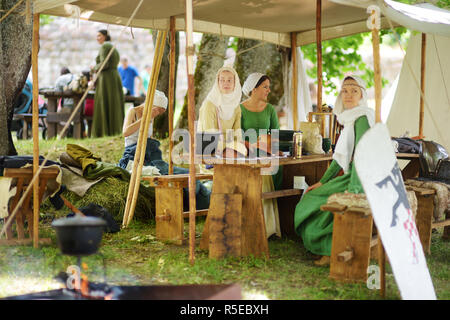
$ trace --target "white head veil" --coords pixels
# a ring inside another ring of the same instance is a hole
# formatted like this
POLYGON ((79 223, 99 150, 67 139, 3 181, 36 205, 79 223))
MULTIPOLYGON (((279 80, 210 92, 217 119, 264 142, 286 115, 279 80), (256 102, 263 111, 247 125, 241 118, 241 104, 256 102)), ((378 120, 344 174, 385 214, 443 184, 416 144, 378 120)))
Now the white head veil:
POLYGON ((213 86, 205 99, 212 102, 217 108, 219 113, 219 117, 223 120, 227 120, 231 119, 234 113, 235 109, 239 106, 242 94, 241 90, 241 86, 238 74, 232 67, 224 66, 218 70, 215 79, 213 86), (231 72, 234 76, 234 89, 232 93, 228 94, 221 94, 219 86, 219 76, 222 71, 227 71, 231 72))
POLYGON ((367 95, 364 81, 356 76, 346 76, 341 86, 341 90, 337 98, 333 112, 337 115, 337 119, 340 124, 344 126, 340 136, 337 142, 333 157, 343 169, 346 174, 348 172, 350 163, 352 158, 355 140, 354 123, 359 117, 366 116, 371 128, 374 124, 374 110, 367 106, 367 95), (362 97, 358 105, 353 108, 345 110, 342 99, 342 88, 346 79, 349 78, 354 79, 360 88, 362 93, 362 97))

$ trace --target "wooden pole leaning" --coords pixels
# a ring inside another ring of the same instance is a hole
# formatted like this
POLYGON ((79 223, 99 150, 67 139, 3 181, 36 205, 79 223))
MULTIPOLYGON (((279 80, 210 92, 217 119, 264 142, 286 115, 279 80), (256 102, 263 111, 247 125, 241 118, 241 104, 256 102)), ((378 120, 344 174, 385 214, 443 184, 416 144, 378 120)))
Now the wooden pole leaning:
POLYGON ((426 34, 422 32, 421 51, 421 70, 420 87, 421 91, 420 100, 419 126, 419 136, 422 140, 423 136, 424 138, 423 133, 424 111, 424 107, 425 85, 425 75, 426 67, 425 69, 426 61, 426 34))
POLYGON ((147 134, 149 125, 151 118, 151 110, 153 106, 154 95, 155 91, 161 63, 165 40, 167 33, 166 31, 158 31, 155 50, 150 82, 147 92, 139 133, 130 182, 122 226, 125 227, 129 225, 134 214, 134 210, 136 205, 138 190, 139 192, 140 177, 142 169, 143 161, 145 157, 145 152, 147 140, 147 134))
POLYGON ((174 87, 175 89, 175 57, 176 49, 175 36, 176 38, 175 29, 175 18, 173 15, 170 19, 170 52, 169 81, 168 104, 169 131, 169 175, 173 175, 173 169, 172 152, 174 144, 172 139, 173 129, 173 118, 174 110, 175 92, 174 87))
POLYGON ((194 130, 195 114, 195 98, 194 75, 194 68, 193 57, 194 53, 193 36, 193 9, 192 0, 186 0, 186 13, 185 17, 186 25, 186 53, 187 65, 188 87, 188 122, 190 141, 191 141, 189 151, 190 156, 189 175, 189 260, 192 266, 195 261, 195 229, 196 209, 195 186, 196 182, 195 173, 195 164, 194 160, 195 140, 194 130))
MULTIPOLYGON (((322 8, 322 4, 321 0, 316 0, 316 35, 317 57, 317 79, 318 83, 317 94, 317 112, 322 112, 322 88, 323 84, 322 49, 322 41, 321 24, 322 8)), ((325 137, 325 118, 323 115, 321 118, 321 133, 322 137, 325 137)))
MULTIPOLYGON (((33 80, 32 95, 32 123, 33 145, 33 175, 38 175, 39 163, 39 116, 38 97, 39 93, 38 70, 39 33, 39 24, 40 14, 34 14, 33 17, 32 51, 32 76, 33 80)), ((33 244, 34 248, 38 248, 39 242, 39 211, 40 207, 39 200, 39 176, 33 184, 33 222, 29 221, 29 225, 30 235, 33 234, 33 244), (31 233, 31 227, 33 231, 31 233)))
POLYGON ((297 49, 297 34, 293 32, 291 34, 291 46, 292 68, 292 102, 293 116, 293 120, 294 130, 298 130, 299 129, 298 124, 298 107, 297 98, 298 82, 297 49))

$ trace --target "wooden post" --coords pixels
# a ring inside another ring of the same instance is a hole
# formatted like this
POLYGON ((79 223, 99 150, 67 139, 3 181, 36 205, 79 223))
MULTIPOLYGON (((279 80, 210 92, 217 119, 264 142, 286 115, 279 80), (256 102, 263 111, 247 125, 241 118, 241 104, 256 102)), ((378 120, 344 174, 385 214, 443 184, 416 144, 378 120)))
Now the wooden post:
POLYGON ((169 175, 173 174, 173 169, 172 152, 174 144, 172 140, 173 128, 173 117, 174 111, 175 91, 174 92, 175 85, 175 55, 176 49, 175 36, 176 38, 175 29, 175 18, 173 15, 170 19, 170 59, 169 82, 168 103, 169 133, 169 175))
POLYGON ((382 91, 381 74, 380 62, 379 35, 379 31, 376 25, 376 19, 380 18, 375 16, 377 14, 375 10, 372 10, 371 14, 372 24, 372 44, 373 48, 374 68, 374 76, 375 98, 375 119, 377 123, 381 121, 381 106, 382 94, 381 89, 382 91))
MULTIPOLYGON (((322 113, 322 89, 323 81, 322 60, 321 27, 321 18, 322 4, 321 0, 316 0, 316 34, 317 56, 317 79, 318 83, 317 96, 317 111, 322 113)), ((322 137, 325 137, 325 117, 321 117, 321 133, 322 137)))
POLYGON ((297 50, 297 34, 295 33, 291 33, 291 45, 292 67, 292 100, 293 116, 293 120, 294 130, 298 130, 299 129, 298 124, 298 105, 297 100, 298 78, 297 54, 296 48, 297 50))
POLYGON ((147 134, 151 117, 151 112, 153 105, 154 95, 161 64, 165 41, 167 36, 167 31, 160 32, 159 30, 157 38, 154 56, 153 66, 149 86, 147 92, 146 100, 142 117, 138 140, 130 183, 127 197, 127 201, 124 213, 123 226, 128 226, 128 225, 133 217, 137 199, 140 183, 140 179, 147 141, 147 134))
MULTIPOLYGON (((33 173, 34 175, 38 174, 39 164, 39 116, 38 97, 39 93, 38 70, 39 33, 39 24, 40 14, 33 14, 32 55, 32 71, 33 85, 32 89, 33 93, 32 104, 32 122, 33 144, 33 173)), ((33 234, 33 244, 34 248, 38 248, 39 242, 39 234, 38 230, 39 226, 39 178, 37 178, 33 185, 33 221, 28 221, 28 227, 30 231, 30 235, 33 234)))
POLYGON ((195 229, 196 209, 195 186, 196 182, 195 177, 195 164, 194 160, 195 140, 194 130, 195 114, 195 97, 194 74, 194 68, 193 57, 194 53, 193 36, 193 9, 192 0, 186 0, 186 13, 185 17, 186 27, 186 53, 187 65, 188 87, 188 123, 190 139, 190 147, 189 152, 190 156, 189 175, 189 260, 192 266, 195 261, 195 229))
POLYGON ((420 104, 419 125, 419 137, 423 139, 423 131, 424 111, 424 107, 425 85, 425 79, 426 51, 426 34, 422 32, 421 53, 421 84, 420 82, 421 87, 420 104))

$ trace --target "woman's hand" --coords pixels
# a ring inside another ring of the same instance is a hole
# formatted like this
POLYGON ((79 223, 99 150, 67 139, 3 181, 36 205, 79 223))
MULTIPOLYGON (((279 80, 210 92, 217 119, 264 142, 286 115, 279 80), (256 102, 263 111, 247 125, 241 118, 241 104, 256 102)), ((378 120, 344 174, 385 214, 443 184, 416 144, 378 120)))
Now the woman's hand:
POLYGON ((322 184, 321 182, 318 182, 308 187, 305 191, 305 193, 306 193, 319 187, 323 185, 322 184))

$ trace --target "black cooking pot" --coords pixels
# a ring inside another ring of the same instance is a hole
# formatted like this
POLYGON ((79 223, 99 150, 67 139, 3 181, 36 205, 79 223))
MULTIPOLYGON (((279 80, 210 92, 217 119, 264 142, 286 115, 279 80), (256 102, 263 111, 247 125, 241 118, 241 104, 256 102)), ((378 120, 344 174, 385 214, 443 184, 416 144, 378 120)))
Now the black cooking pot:
POLYGON ((103 219, 94 217, 82 217, 78 215, 74 217, 57 219, 52 223, 52 227, 56 230, 58 245, 63 254, 78 256, 90 255, 97 252, 102 238, 104 228, 107 224, 103 219))

